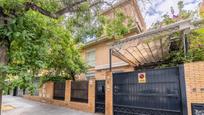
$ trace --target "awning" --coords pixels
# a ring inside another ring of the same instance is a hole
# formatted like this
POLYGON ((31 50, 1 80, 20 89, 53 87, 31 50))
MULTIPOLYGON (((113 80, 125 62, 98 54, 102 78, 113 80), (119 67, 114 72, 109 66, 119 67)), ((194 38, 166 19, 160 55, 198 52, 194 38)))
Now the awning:
POLYGON ((193 22, 190 18, 186 20, 181 21, 162 27, 158 29, 150 30, 146 32, 129 37, 125 39, 120 40, 114 43, 111 48, 112 54, 127 63, 135 67, 146 64, 153 63, 165 60, 167 56, 168 58, 170 47, 171 41, 174 39, 171 35, 175 33, 182 32, 182 35, 184 35, 177 39, 181 39, 185 38, 185 33, 186 34, 196 27, 203 21, 197 21, 193 22))

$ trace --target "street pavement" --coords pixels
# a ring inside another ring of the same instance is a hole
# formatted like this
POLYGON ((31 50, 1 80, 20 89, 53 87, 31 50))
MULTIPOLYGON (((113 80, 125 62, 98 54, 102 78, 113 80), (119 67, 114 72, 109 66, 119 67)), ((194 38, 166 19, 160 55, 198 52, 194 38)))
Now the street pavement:
POLYGON ((90 113, 74 110, 68 108, 60 107, 53 105, 51 105, 43 103, 32 101, 19 97, 7 96, 3 96, 3 105, 8 105, 14 107, 14 109, 2 112, 2 115, 100 115, 98 114, 90 113))

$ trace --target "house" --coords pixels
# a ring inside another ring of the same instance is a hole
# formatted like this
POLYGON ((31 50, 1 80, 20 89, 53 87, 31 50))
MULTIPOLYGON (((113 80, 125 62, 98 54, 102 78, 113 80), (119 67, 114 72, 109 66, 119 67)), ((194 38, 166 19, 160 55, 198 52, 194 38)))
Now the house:
MULTIPOLYGON (((105 38, 107 37, 101 37, 86 43, 85 44, 84 48, 82 50, 82 56, 85 61, 90 67, 88 70, 89 71, 85 74, 80 76, 79 79, 89 79, 95 77, 97 81, 98 80, 102 80, 105 79, 105 74, 109 69, 109 49, 111 46, 111 44, 116 40, 105 38)), ((129 17, 133 20, 133 24, 134 26, 129 33, 125 35, 124 39, 129 36, 137 34, 142 32, 146 30, 146 26, 140 10, 138 5, 137 0, 121 0, 121 1, 117 3, 112 7, 102 12, 102 15, 109 16, 107 17, 113 18, 114 16, 115 9, 121 9, 121 10, 125 15, 129 17)), ((119 59, 115 57, 112 57, 112 71, 115 72, 121 72, 132 71, 135 69, 131 67, 126 63, 119 59)))
MULTIPOLYGON (((134 17, 136 25, 134 29, 121 40, 116 41, 112 39, 102 38, 86 43, 84 48, 82 51, 82 55, 85 61, 91 66, 86 74, 80 76, 79 79, 89 79, 91 80, 75 80, 77 81, 68 80, 61 82, 48 82, 43 85, 39 92, 39 96, 25 96, 25 98, 57 105, 78 110, 96 113, 104 113, 107 115, 149 114, 154 115, 191 115, 203 113, 204 107, 204 63, 203 61, 180 64, 173 67, 169 66, 164 68, 138 69, 137 67, 161 62, 169 55, 170 47, 172 40, 178 40, 187 41, 188 37, 185 32, 193 31, 195 28, 201 28, 203 25, 203 20, 194 21, 190 19, 183 20, 169 25, 163 26, 160 28, 145 31, 145 25, 142 25, 143 21, 139 21, 134 17), (112 71, 109 71, 109 56, 112 57, 112 71), (179 32, 183 36, 175 37, 171 35, 179 32), (109 48, 113 52, 109 55, 109 48), (95 79, 91 79, 89 78, 95 77, 95 79), (136 47, 137 51, 134 50, 136 47)), ((129 10, 136 6, 136 2, 132 0, 126 0, 128 1, 123 1, 114 6, 124 8, 124 12, 127 5, 129 10)), ((183 53, 187 55, 187 46, 185 41, 181 44, 183 53)), ((103 14, 111 15, 111 10, 103 12, 103 14)), ((135 12, 129 16, 135 17, 140 15, 135 12)))
POLYGON ((200 9, 199 7, 200 14, 203 18, 204 14, 204 0, 200 3, 200 9))
MULTIPOLYGON (((87 73, 77 76, 76 81, 72 81, 68 80, 63 82, 48 82, 43 85, 39 90, 39 96, 24 96, 30 99, 48 103, 50 103, 84 111, 101 113, 105 113, 105 88, 107 88, 105 85, 106 74, 109 69, 109 50, 113 43, 117 40, 111 39, 106 38, 108 37, 101 37, 86 43, 81 52, 81 55, 84 60, 90 67, 87 72, 87 73), (102 81, 102 84, 100 85, 99 81, 102 81), (102 89, 100 90, 94 91, 97 89, 102 89), (104 94, 101 96, 97 94, 104 94), (90 78, 96 78, 95 79, 90 78)), ((131 18, 133 22, 133 28, 131 28, 130 32, 125 35, 123 39, 128 37, 134 35, 144 32, 146 29, 145 23, 136 0, 120 0, 120 1, 104 11, 100 14, 110 17, 110 19, 114 18, 115 11, 119 9, 122 13, 131 18)), ((134 67, 131 66, 120 59, 112 56, 112 72, 118 73, 119 72, 123 72, 134 71, 134 67)))

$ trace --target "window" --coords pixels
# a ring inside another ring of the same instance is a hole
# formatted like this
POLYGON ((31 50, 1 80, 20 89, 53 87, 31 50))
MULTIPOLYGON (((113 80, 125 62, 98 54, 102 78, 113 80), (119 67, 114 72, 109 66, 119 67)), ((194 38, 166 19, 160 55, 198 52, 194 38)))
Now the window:
POLYGON ((86 52, 86 61, 89 66, 94 67, 96 62, 95 50, 93 49, 86 52))
POLYGON ((71 84, 71 101, 79 102, 88 103, 88 81, 72 81, 71 84))

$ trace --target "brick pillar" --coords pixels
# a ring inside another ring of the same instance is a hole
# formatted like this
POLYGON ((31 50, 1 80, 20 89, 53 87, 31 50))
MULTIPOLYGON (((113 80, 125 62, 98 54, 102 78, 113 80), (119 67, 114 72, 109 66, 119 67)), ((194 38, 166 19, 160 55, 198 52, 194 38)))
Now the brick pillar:
POLYGON ((44 83, 40 89, 39 92, 39 96, 41 97, 48 98, 52 99, 53 95, 53 91, 54 83, 52 82, 46 82, 48 83, 44 83))
POLYGON ((37 96, 42 97, 43 97, 43 84, 39 89, 39 95, 37 96))
POLYGON ((53 95, 54 91, 53 93, 54 89, 54 83, 52 82, 48 82, 45 84, 46 94, 46 98, 53 99, 53 95))
POLYGON ((89 112, 93 112, 94 114, 95 110, 95 79, 91 79, 90 81, 89 79, 88 93, 88 107, 89 105, 88 109, 89 107, 89 112))
POLYGON ((186 89, 187 103, 188 111, 188 115, 192 115, 192 111, 191 104, 194 103, 204 103, 204 62, 193 62, 195 63, 190 63, 184 64, 184 71, 185 75, 186 89))
POLYGON ((65 102, 68 103, 70 102, 71 98, 71 80, 66 80, 65 93, 65 102))
POLYGON ((106 80, 105 87, 106 85, 105 96, 105 115, 113 115, 113 91, 112 93, 113 89, 113 83, 112 76, 112 72, 106 72, 106 80))

